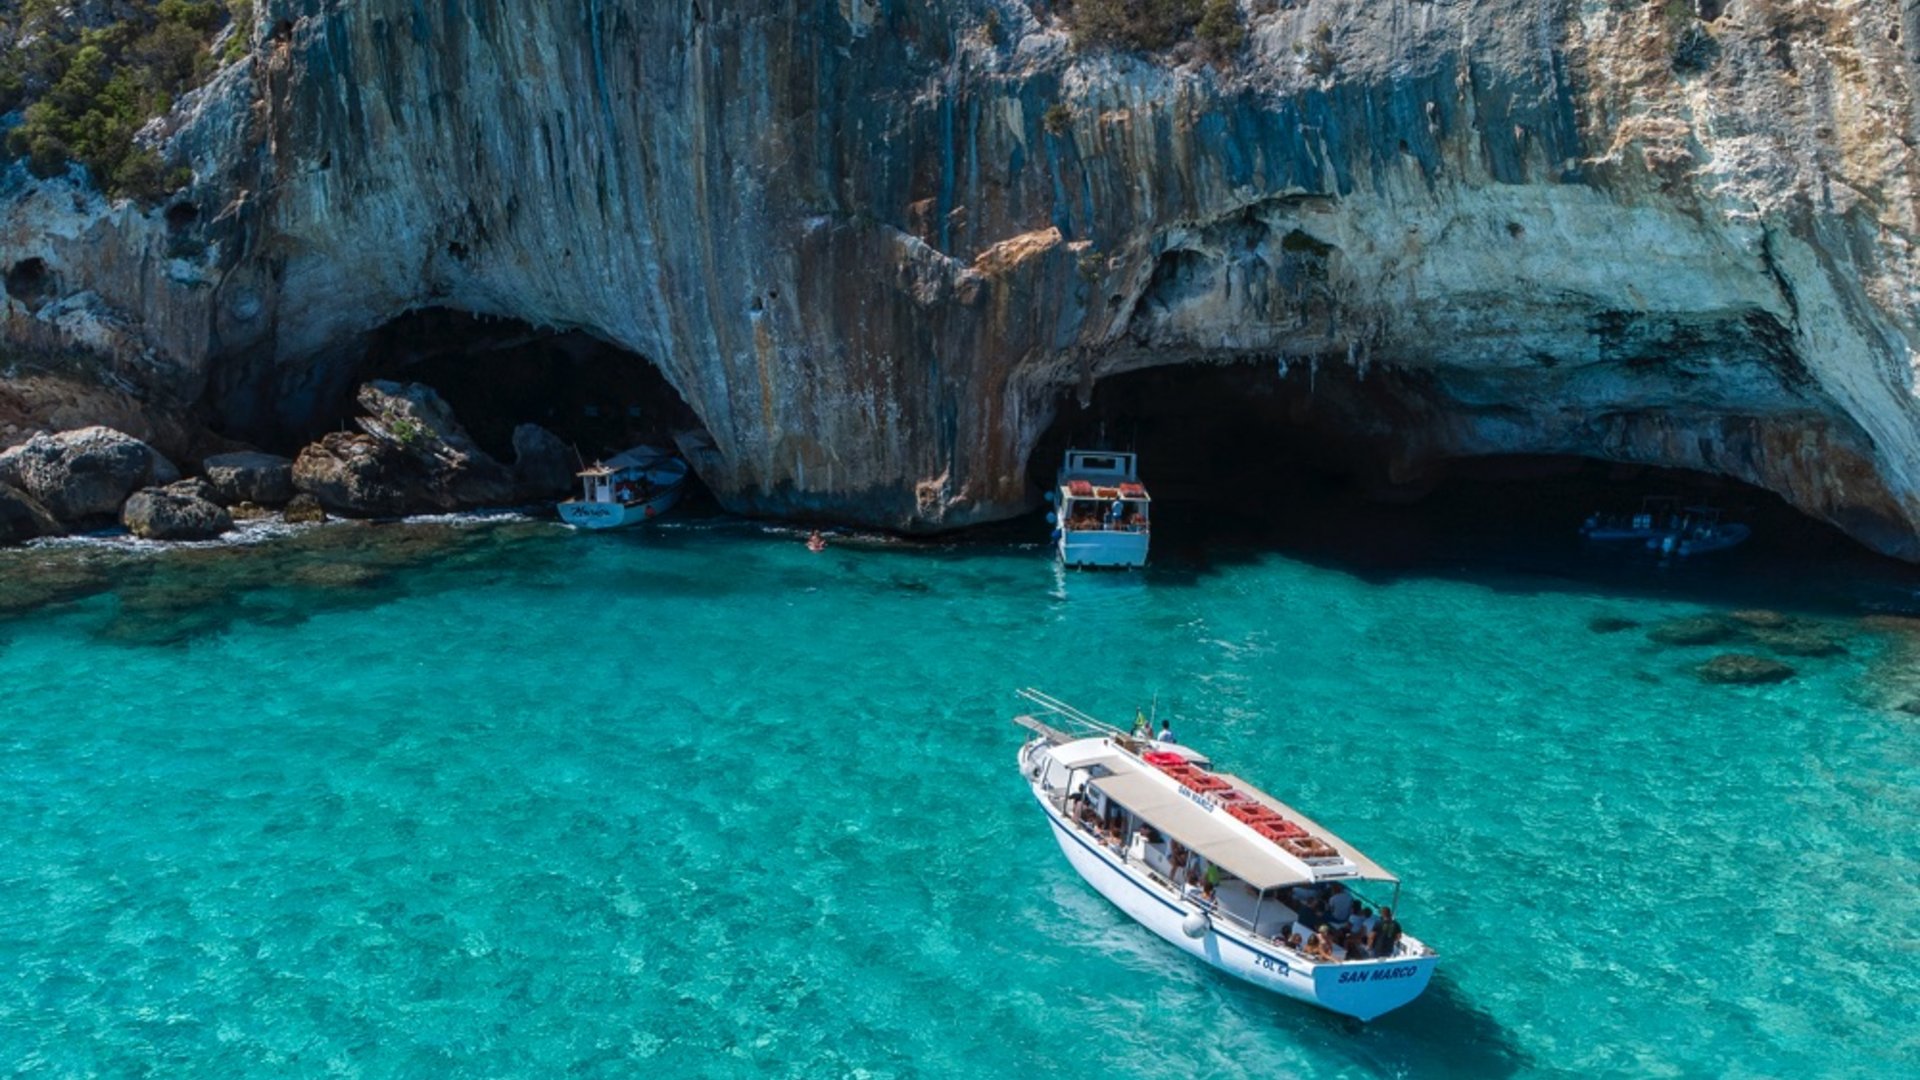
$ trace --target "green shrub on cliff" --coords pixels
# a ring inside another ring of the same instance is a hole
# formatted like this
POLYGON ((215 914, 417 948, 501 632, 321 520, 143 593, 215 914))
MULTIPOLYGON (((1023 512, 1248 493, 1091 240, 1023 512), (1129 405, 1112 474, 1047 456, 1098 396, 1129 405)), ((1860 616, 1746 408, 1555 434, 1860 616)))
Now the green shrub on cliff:
POLYGON ((1167 48, 1186 38, 1203 15, 1203 0, 1074 0, 1067 13, 1076 44, 1131 48, 1153 51, 1167 48))
POLYGON ((169 173, 156 153, 134 144, 134 134, 147 122, 167 110, 179 94, 199 83, 218 65, 208 46, 219 30, 235 18, 251 18, 251 0, 166 0, 126 5, 124 18, 88 27, 55 0, 24 0, 16 10, 0 18, 0 112, 21 111, 20 122, 7 133, 7 154, 25 158, 36 176, 57 175, 71 162, 84 163, 97 184, 110 194, 156 199, 181 179, 169 173))
POLYGON ((1076 45, 1159 51, 1194 38, 1208 55, 1220 60, 1243 45, 1246 33, 1240 17, 1238 0, 1075 0, 1064 10, 1076 45))

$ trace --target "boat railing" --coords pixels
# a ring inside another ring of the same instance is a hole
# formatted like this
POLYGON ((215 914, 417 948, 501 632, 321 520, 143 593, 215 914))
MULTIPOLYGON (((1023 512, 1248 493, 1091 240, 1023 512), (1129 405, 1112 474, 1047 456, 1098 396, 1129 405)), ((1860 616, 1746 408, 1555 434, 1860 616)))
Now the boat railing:
POLYGON ((1106 723, 1036 688, 1028 687, 1017 691, 1018 696, 1033 704, 1047 717, 1065 726, 1054 730, 1070 737, 1086 737, 1097 735, 1128 737, 1128 733, 1112 725, 1106 723))

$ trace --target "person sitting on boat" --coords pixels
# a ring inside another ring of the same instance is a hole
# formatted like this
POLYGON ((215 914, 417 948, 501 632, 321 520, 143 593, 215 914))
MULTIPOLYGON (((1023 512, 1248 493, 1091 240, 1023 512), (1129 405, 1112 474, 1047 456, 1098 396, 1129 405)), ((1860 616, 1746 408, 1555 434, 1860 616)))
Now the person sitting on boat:
POLYGON ((1166 744, 1176 744, 1177 742, 1170 728, 1170 723, 1166 720, 1161 720, 1161 728, 1157 740, 1158 742, 1166 744))
POLYGON ((1143 711, 1136 709, 1136 717, 1131 734, 1137 739, 1150 740, 1152 735, 1151 723, 1146 717, 1143 711))
POLYGON ((1274 939, 1275 943, 1286 947, 1297 952, 1303 950, 1303 940, 1297 931, 1289 929, 1284 931, 1282 935, 1276 935, 1274 939))
POLYGON ((1319 961, 1330 961, 1334 959, 1332 954, 1330 945, 1323 933, 1316 930, 1309 938, 1304 949, 1305 954, 1309 959, 1319 961))

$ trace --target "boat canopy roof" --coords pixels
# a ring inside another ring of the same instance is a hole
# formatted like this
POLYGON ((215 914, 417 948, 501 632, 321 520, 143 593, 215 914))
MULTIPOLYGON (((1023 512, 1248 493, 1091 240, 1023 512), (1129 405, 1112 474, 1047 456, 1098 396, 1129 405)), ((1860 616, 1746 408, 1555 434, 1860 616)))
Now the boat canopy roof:
MULTIPOLYGON (((1265 838, 1251 833, 1220 806, 1209 809, 1182 792, 1177 782, 1119 749, 1108 738, 1077 739, 1050 749, 1056 760, 1068 768, 1096 768, 1108 775, 1096 775, 1090 784, 1155 827, 1258 889, 1315 881, 1362 880, 1398 883, 1398 878, 1323 826, 1287 804, 1231 774, 1213 773, 1243 796, 1263 804, 1335 850, 1341 860, 1309 863, 1296 858, 1265 838)), ((1203 766, 1207 760, 1179 746, 1183 756, 1203 766)))
POLYGON ((1092 780, 1092 785, 1172 838, 1259 890, 1313 881, 1312 874, 1282 859, 1277 849, 1262 840, 1245 837, 1223 825, 1217 815, 1199 807, 1157 779, 1142 772, 1130 771, 1092 780))
POLYGON ((1252 786, 1240 778, 1231 774, 1218 774, 1244 794, 1269 807, 1300 826, 1312 836, 1318 837, 1332 846, 1348 861, 1360 869, 1359 879, 1396 883, 1399 879, 1326 828, 1288 804, 1252 786))
POLYGON ((641 469, 655 470, 683 474, 686 470, 686 465, 670 452, 653 447, 642 446, 630 449, 580 471, 577 475, 582 477, 609 476, 622 471, 641 469))

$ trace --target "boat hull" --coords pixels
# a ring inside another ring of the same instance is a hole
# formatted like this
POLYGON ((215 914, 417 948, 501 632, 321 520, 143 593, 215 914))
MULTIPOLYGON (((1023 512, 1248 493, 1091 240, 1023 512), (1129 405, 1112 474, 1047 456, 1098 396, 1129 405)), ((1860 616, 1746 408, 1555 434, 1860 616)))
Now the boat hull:
POLYGON ((1037 787, 1032 789, 1069 864, 1099 893, 1157 936, 1220 970, 1259 987, 1365 1021, 1413 1001, 1427 986, 1438 960, 1433 956, 1332 964, 1314 964, 1277 948, 1250 941, 1233 931, 1211 927, 1198 938, 1187 937, 1181 926, 1200 907, 1174 899, 1138 871, 1123 864, 1119 856, 1094 843, 1054 810, 1037 787))
POLYGON ((676 485, 647 499, 628 503, 590 501, 571 499, 558 504, 557 509, 561 519, 569 525, 591 529, 611 529, 641 524, 652 520, 667 512, 679 501, 684 487, 676 485))
POLYGON ((1144 566, 1147 560, 1149 534, 1144 532, 1062 529, 1057 540, 1060 559, 1069 567, 1110 568, 1135 568, 1144 566))

